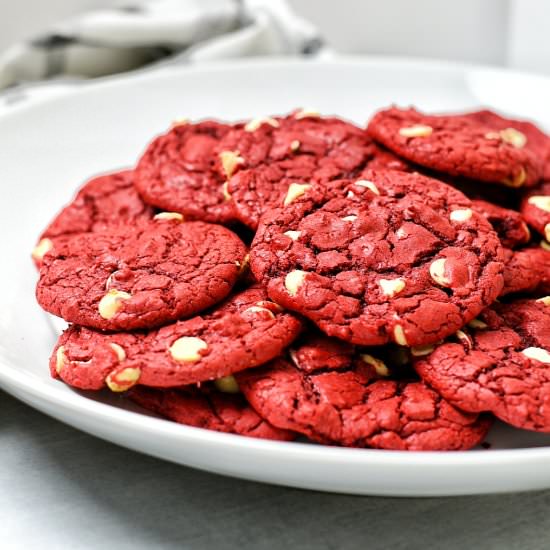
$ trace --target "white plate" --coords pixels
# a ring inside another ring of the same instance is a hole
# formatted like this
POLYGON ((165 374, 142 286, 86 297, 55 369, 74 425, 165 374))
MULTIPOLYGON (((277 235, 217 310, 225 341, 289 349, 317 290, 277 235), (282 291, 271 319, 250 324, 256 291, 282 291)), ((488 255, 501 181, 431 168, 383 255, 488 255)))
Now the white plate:
POLYGON ((28 255, 39 232, 82 181, 94 173, 133 164, 149 139, 180 116, 195 118, 214 116, 231 119, 288 111, 297 106, 315 106, 324 113, 336 113, 362 124, 375 109, 392 103, 413 104, 432 111, 473 108, 484 104, 517 116, 533 117, 550 129, 550 79, 487 68, 405 60, 350 58, 323 62, 281 60, 254 62, 250 61, 144 73, 130 78, 110 79, 80 88, 72 93, 29 106, 16 106, 0 119, 0 158, 2 265, 0 269, 0 386, 40 410, 76 427, 129 448, 194 467, 239 477, 298 487, 363 494, 396 495, 450 495, 545 488, 550 486, 550 435, 532 434, 498 425, 490 434, 491 450, 449 453, 414 453, 334 448, 296 443, 269 442, 187 427, 123 409, 113 395, 90 398, 50 379, 46 364, 56 336, 34 299, 35 272, 28 255))

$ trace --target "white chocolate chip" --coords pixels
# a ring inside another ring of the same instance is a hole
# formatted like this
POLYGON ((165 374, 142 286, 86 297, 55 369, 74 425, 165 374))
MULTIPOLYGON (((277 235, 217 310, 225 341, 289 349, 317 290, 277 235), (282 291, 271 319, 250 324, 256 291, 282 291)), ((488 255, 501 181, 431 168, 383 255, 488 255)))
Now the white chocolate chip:
POLYGON ((234 394, 239 393, 240 391, 238 384, 236 380, 231 374, 227 376, 223 377, 214 380, 214 385, 220 392, 234 394))
POLYGON ((228 181, 225 181, 222 187, 222 191, 225 201, 227 201, 231 200, 232 197, 228 189, 228 181))
POLYGON ((400 227, 401 228, 398 228, 395 234, 399 240, 407 237, 408 235, 408 234, 404 228, 400 227))
POLYGON ((126 358, 126 353, 123 347, 118 344, 114 343, 110 343, 109 345, 111 348, 115 353, 116 354, 119 361, 120 362, 124 361, 126 358))
POLYGON ((527 137, 523 133, 516 129, 512 128, 507 128, 500 131, 499 134, 503 141, 512 145, 517 148, 523 148, 527 142, 527 137))
POLYGON ((478 319, 472 319, 471 321, 467 323, 467 326, 473 329, 483 329, 488 328, 488 325, 484 322, 478 319))
POLYGON ((248 313, 254 314, 255 313, 267 313, 270 318, 273 319, 275 318, 275 315, 271 310, 264 307, 256 306, 252 306, 248 308, 243 312, 244 317, 248 313))
POLYGON ((348 191, 347 195, 345 196, 348 198, 355 198, 355 194, 351 191, 348 191))
POLYGON ((100 316, 105 319, 112 319, 122 306, 124 301, 131 299, 131 294, 114 289, 110 289, 100 300, 98 306, 98 311, 100 316))
POLYGON ((312 186, 309 184, 291 183, 288 189, 287 194, 283 202, 284 206, 287 206, 306 193, 306 191, 312 186))
POLYGON ((172 127, 181 126, 189 124, 189 118, 185 117, 181 117, 176 119, 172 122, 172 127))
POLYGON ((529 242, 531 238, 531 234, 530 230, 528 226, 525 222, 522 222, 522 227, 524 231, 526 236, 525 238, 525 242, 529 242))
POLYGON ((547 296, 540 298, 536 300, 536 301, 541 303, 546 306, 550 306, 550 296, 547 296))
POLYGON ((300 368, 300 365, 297 358, 297 354, 296 350, 291 348, 288 353, 292 361, 296 367, 300 368))
POLYGON ((457 330, 455 334, 458 340, 459 340, 464 344, 470 349, 473 347, 473 341, 472 339, 468 334, 461 330, 457 330))
POLYGON ((542 196, 536 195, 529 197, 527 202, 542 210, 546 212, 550 212, 550 195, 542 196))
POLYGON ((271 117, 259 117, 249 121, 245 126, 244 130, 248 132, 253 132, 258 129, 261 125, 266 124, 276 128, 280 126, 279 122, 275 119, 271 117))
POLYGON ((378 282, 381 288, 382 288, 382 292, 385 296, 392 297, 401 292, 405 288, 406 284, 403 278, 397 278, 395 279, 380 279, 378 282))
POLYGON ((408 346, 408 342, 407 342, 403 328, 401 325, 395 325, 393 331, 394 339, 397 344, 403 346, 408 346))
POLYGON ((140 368, 127 367, 118 372, 110 373, 104 381, 111 391, 116 392, 122 392, 127 390, 136 384, 140 378, 141 372, 140 368))
POLYGON ((547 364, 550 364, 550 353, 546 350, 542 348, 534 347, 528 347, 521 352, 527 357, 534 360, 547 364))
POLYGON ((240 154, 236 151, 224 151, 219 154, 220 160, 225 174, 228 178, 232 176, 236 170, 238 166, 245 162, 243 158, 238 155, 240 154))
POLYGON ((431 354, 434 350, 434 346, 430 345, 423 345, 425 346, 421 346, 413 347, 411 349, 411 354, 416 357, 425 356, 431 354))
POLYGON ((173 212, 162 212, 160 213, 159 213, 154 216, 154 220, 173 220, 184 221, 184 217, 181 213, 173 212))
POLYGON ((293 152, 295 152, 300 148, 301 144, 299 140, 293 140, 290 144, 290 150, 293 152))
POLYGON ((296 119, 311 118, 318 118, 320 117, 320 113, 316 110, 312 108, 305 108, 298 111, 294 115, 296 119))
POLYGON ((239 269, 239 271, 238 275, 241 276, 248 270, 250 259, 250 255, 246 254, 242 262, 236 261, 236 264, 239 269))
POLYGON ((361 354, 360 356, 361 360, 370 365, 374 367, 376 372, 380 376, 389 376, 390 372, 385 363, 382 361, 368 354, 361 354))
POLYGON ((169 353, 174 360, 180 362, 192 362, 200 360, 202 356, 199 351, 206 350, 208 347, 207 343, 203 340, 197 337, 181 337, 173 342, 169 349, 169 353))
POLYGON ((527 175, 524 167, 521 167, 519 172, 512 178, 506 178, 501 182, 506 186, 514 188, 521 187, 526 180, 527 175))
POLYGON ((37 261, 42 260, 46 253, 50 251, 53 247, 53 243, 51 239, 47 238, 42 238, 33 250, 31 254, 33 259, 37 261))
POLYGON ((342 221, 352 222, 356 220, 357 218, 357 216, 355 215, 350 215, 342 218, 341 217, 342 221))
POLYGON ((284 235, 290 238, 291 240, 296 241, 301 235, 301 231, 294 231, 290 230, 285 232, 284 231, 284 235))
POLYGON ((550 241, 550 223, 549 223, 545 225, 544 230, 545 239, 548 241, 550 241))
POLYGON ((445 287, 450 286, 450 280, 445 276, 445 272, 446 258, 440 258, 431 263, 429 269, 430 275, 435 282, 439 285, 445 287))
POLYGON ((358 180, 354 184, 358 186, 367 188, 377 195, 380 195, 379 189, 377 187, 372 181, 366 180, 358 180))
MULTIPOLYGON (((543 239, 540 243, 540 247, 546 250, 550 251, 550 242, 544 240, 543 239)), ((549 240, 550 241, 550 237, 549 240)))
POLYGON ((462 222, 469 220, 472 216, 473 214, 472 210, 468 208, 469 209, 460 209, 452 211, 450 215, 450 219, 451 221, 462 222))
POLYGON ((413 125, 415 126, 401 128, 399 131, 399 134, 404 137, 410 138, 415 137, 427 137, 431 135, 433 131, 433 128, 427 125, 413 125))
POLYGON ((307 272, 299 270, 295 270, 288 273, 285 278, 285 287, 291 296, 295 296, 300 288, 304 283, 307 272))
POLYGON ((67 358, 65 354, 65 350, 64 346, 61 346, 57 349, 56 354, 56 371, 59 375, 67 360, 67 358))
POLYGON ((285 309, 278 304, 274 302, 266 300, 267 301, 260 301, 255 304, 259 307, 260 307, 268 309, 271 311, 278 312, 283 312, 284 310, 285 309))

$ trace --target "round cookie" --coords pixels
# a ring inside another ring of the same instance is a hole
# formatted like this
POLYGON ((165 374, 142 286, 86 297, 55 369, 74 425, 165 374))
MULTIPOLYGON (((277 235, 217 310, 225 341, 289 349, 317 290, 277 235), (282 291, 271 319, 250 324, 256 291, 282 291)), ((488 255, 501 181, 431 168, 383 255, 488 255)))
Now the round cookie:
POLYGON ((544 182, 525 195, 521 203, 521 212, 528 224, 541 234, 546 240, 550 242, 550 182, 544 182))
POLYGON ((180 424, 229 433, 264 439, 287 441, 295 440, 295 433, 274 427, 260 417, 250 406, 241 394, 232 394, 193 388, 162 391, 149 388, 138 387, 131 390, 128 395, 131 400, 148 410, 156 413, 180 424))
POLYGON ((543 294, 550 293, 550 250, 547 250, 542 247, 531 247, 514 251, 507 249, 504 250, 504 285, 500 296, 521 292, 526 293, 543 294))
POLYGON ((148 147, 136 167, 136 187, 146 202, 161 209, 181 213, 188 219, 193 219, 221 223, 229 223, 235 220, 233 206, 224 192, 224 180, 214 168, 215 159, 214 150, 219 140, 230 130, 231 126, 212 121, 203 121, 195 124, 183 122, 175 125, 167 133, 156 138, 148 147))
POLYGON ((460 409, 474 413, 491 412, 503 421, 519 428, 539 431, 550 432, 550 335, 550 296, 539 300, 525 300, 495 305, 484 312, 463 331, 464 337, 460 343, 444 343, 438 346, 428 355, 416 361, 415 368, 424 381, 447 400, 460 409))
POLYGON ((317 168, 328 177, 335 177, 335 173, 344 174, 357 171, 375 153, 372 141, 363 129, 336 117, 321 117, 318 112, 298 110, 285 117, 270 117, 254 119, 243 125, 237 125, 221 139, 216 149, 217 157, 216 165, 219 174, 229 179, 236 171, 290 159, 303 155, 311 157, 317 162, 317 168))
POLYGON ((543 178, 549 168, 548 164, 550 161, 550 137, 534 124, 528 121, 515 119, 505 118, 490 110, 481 110, 475 112, 467 113, 465 117, 477 123, 487 126, 500 133, 501 139, 508 141, 518 146, 523 143, 523 146, 533 151, 543 162, 543 178))
POLYGON ((368 131, 372 138, 406 160, 437 171, 454 176, 462 176, 486 182, 497 183, 512 187, 533 186, 543 174, 543 159, 539 155, 539 148, 531 145, 530 141, 524 133, 514 128, 502 129, 471 115, 427 115, 413 109, 401 109, 393 107, 377 113, 371 120, 368 126, 368 131))
MULTIPOLYGON (((320 341, 315 344, 318 349, 317 356, 311 361, 311 342, 307 351, 296 350, 293 356, 294 364, 282 357, 263 367, 242 372, 237 377, 241 391, 260 415, 275 426, 299 432, 316 441, 358 447, 369 447, 399 450, 449 450, 468 449, 478 444, 486 434, 491 420, 459 411, 420 381, 382 379, 376 371, 388 372, 385 364, 376 357, 368 354, 349 354, 345 365, 346 350, 323 349, 326 345, 320 341), (319 360, 324 354, 333 359, 326 364, 319 360), (330 367, 337 356, 335 368, 330 367)), ((333 349, 339 343, 329 343, 333 349)))
POLYGON ((236 235, 224 227, 200 222, 181 222, 176 219, 160 219, 146 223, 113 228, 100 233, 87 233, 75 236, 59 244, 49 253, 44 256, 36 291, 38 302, 45 310, 70 322, 105 330, 130 330, 157 326, 198 312, 220 301, 228 295, 239 275, 240 267, 246 253, 246 248, 236 235))
POLYGON ((260 365, 278 356, 298 335, 302 326, 301 321, 268 300, 265 291, 259 288, 252 288, 234 295, 209 313, 144 333, 104 333, 74 325, 63 333, 49 361, 52 376, 81 389, 98 390, 107 385, 112 391, 123 391, 136 384, 157 387, 175 387, 222 378, 238 371, 260 365))
POLYGON ((275 209, 264 215, 250 252, 251 268, 256 278, 265 285, 271 298, 282 306, 301 313, 316 323, 325 333, 357 344, 378 345, 393 341, 400 345, 416 346, 434 342, 457 330, 494 300, 502 288, 502 252, 499 240, 487 221, 472 210, 470 201, 458 191, 438 181, 416 174, 387 171, 364 173, 361 181, 340 180, 325 186, 312 186, 287 206, 275 209))
POLYGON ((529 229, 521 214, 513 210, 501 207, 483 200, 472 200, 472 209, 486 218, 497 233, 503 246, 509 248, 527 244, 530 240, 531 236, 529 229))
POLYGON ((255 229, 262 214, 269 208, 282 205, 293 184, 308 184, 312 181, 324 182, 343 177, 355 177, 373 155, 374 147, 366 132, 349 123, 336 118, 322 118, 318 116, 301 117, 299 111, 287 117, 266 119, 263 123, 252 121, 243 127, 232 130, 221 141, 218 148, 218 169, 223 176, 228 178, 226 189, 234 204, 238 218, 246 225, 255 229))
POLYGON ((53 248, 55 242, 60 239, 77 234, 102 231, 110 226, 124 225, 142 220, 147 220, 153 218, 153 209, 144 203, 134 187, 134 175, 132 170, 125 170, 93 178, 84 184, 70 203, 62 209, 43 232, 31 255, 38 266, 44 255, 53 248))

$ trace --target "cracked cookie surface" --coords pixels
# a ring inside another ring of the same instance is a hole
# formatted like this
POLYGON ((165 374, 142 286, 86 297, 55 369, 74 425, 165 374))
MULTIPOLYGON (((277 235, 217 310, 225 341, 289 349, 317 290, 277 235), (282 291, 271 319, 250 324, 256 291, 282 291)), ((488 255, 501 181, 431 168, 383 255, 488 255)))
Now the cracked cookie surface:
POLYGON ((457 330, 493 301, 502 289, 502 251, 499 240, 487 221, 471 209, 471 202, 458 191, 438 181, 416 174, 365 171, 359 181, 339 180, 326 185, 313 185, 294 201, 282 208, 273 209, 264 216, 251 248, 250 261, 254 276, 265 285, 271 298, 283 306, 301 313, 316 323, 325 333, 357 344, 378 345, 393 341, 397 344, 415 346, 433 342, 457 330))
POLYGON ((280 206, 284 201, 291 184, 295 182, 307 184, 314 180, 320 182, 357 175, 374 152, 374 146, 364 130, 337 118, 323 118, 316 116, 297 118, 298 112, 287 117, 270 118, 253 129, 247 129, 248 125, 232 130, 221 141, 218 147, 218 159, 226 159, 230 153, 236 161, 229 165, 218 160, 219 172, 228 178, 227 192, 234 204, 238 218, 246 225, 255 229, 262 214, 271 207, 280 206))
POLYGON ((157 137, 147 148, 136 167, 135 186, 146 202, 161 209, 181 213, 188 219, 193 219, 219 223, 229 223, 235 221, 233 205, 224 195, 224 187, 225 178, 221 177, 214 168, 214 149, 221 138, 230 130, 232 126, 212 121, 177 124, 165 134, 157 137))
POLYGON ((228 295, 239 275, 239 269, 247 250, 236 235, 224 227, 200 222, 183 222, 159 219, 146 223, 114 228, 98 233, 87 233, 73 237, 55 247, 43 260, 36 292, 38 302, 45 310, 70 322, 105 330, 129 330, 155 326, 196 313, 220 301, 228 295))
POLYGON ((524 293, 545 294, 550 293, 550 251, 540 247, 529 247, 524 249, 514 250, 504 249, 504 285, 500 296, 522 292, 524 293))
POLYGON ((274 427, 258 415, 241 394, 230 394, 193 388, 187 388, 163 391, 141 387, 132 389, 128 396, 133 401, 145 408, 180 424, 229 433, 264 439, 287 441, 295 439, 295 434, 290 431, 274 427))
POLYGON ((520 428, 548 432, 550 428, 550 296, 542 300, 524 300, 503 304, 496 304, 481 314, 467 331, 468 335, 462 343, 444 343, 436 347, 432 353, 414 362, 415 368, 424 381, 453 404, 463 410, 473 412, 491 412, 505 422, 520 428))
POLYGON ((83 389, 101 389, 106 385, 115 391, 123 391, 136 384, 157 387, 174 387, 221 378, 242 370, 260 365, 279 355, 298 335, 302 327, 302 322, 267 299, 265 291, 259 288, 251 288, 232 296, 209 313, 174 323, 146 333, 103 333, 75 325, 66 330, 60 338, 50 360, 50 370, 53 377, 59 378, 68 384, 83 389), (134 373, 131 384, 123 384, 127 372, 134 373))
POLYGON ((237 375, 240 388, 256 411, 274 425, 301 433, 316 441, 348 446, 403 450, 455 450, 471 448, 481 441, 490 427, 490 419, 459 411, 420 381, 383 379, 372 365, 380 360, 369 355, 361 355, 350 350, 344 343, 326 339, 308 343, 305 350, 299 348, 294 351, 293 363, 281 357, 263 367, 243 372, 237 375))
POLYGON ((394 107, 377 113, 369 122, 368 131, 373 139, 407 160, 430 169, 454 176, 462 176, 485 182, 502 184, 510 187, 533 186, 543 174, 543 160, 540 156, 538 141, 534 142, 522 132, 514 128, 501 129, 500 121, 501 117, 490 117, 476 113, 453 115, 426 115, 414 109, 401 109, 394 107))
POLYGON ((33 258, 39 266, 44 254, 50 251, 56 241, 77 234, 102 231, 111 226, 123 225, 153 218, 153 209, 144 203, 134 187, 134 173, 130 169, 96 177, 85 183, 79 190, 71 202, 60 211, 43 232, 33 253, 33 258))

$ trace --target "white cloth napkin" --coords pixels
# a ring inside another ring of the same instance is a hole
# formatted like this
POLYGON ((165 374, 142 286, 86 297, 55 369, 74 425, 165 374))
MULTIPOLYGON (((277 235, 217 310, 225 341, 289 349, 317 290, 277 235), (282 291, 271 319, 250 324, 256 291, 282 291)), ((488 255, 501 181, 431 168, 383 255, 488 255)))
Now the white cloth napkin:
POLYGON ((187 63, 248 56, 312 54, 320 50, 322 43, 320 36, 312 25, 294 14, 284 0, 127 0, 121 7, 90 12, 57 25, 42 36, 13 46, 0 56, 0 90, 16 86, 1 95, 5 106, 31 96, 49 94, 61 86, 84 79, 123 72, 151 65, 187 63), (41 81, 38 86, 27 83, 41 81))

